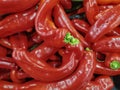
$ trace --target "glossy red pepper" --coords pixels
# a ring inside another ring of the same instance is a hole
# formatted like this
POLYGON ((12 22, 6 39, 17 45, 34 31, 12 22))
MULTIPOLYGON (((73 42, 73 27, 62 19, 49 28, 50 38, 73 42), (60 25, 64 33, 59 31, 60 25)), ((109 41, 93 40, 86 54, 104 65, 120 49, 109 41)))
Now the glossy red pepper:
POLYGON ((82 87, 89 81, 91 80, 95 67, 95 60, 94 62, 95 58, 94 55, 92 51, 85 51, 84 54, 85 55, 81 58, 80 63, 78 67, 75 72, 68 77, 62 80, 54 82, 48 83, 46 83, 35 81, 28 82, 24 84, 18 84, 2 81, 0 81, 0 89, 5 90, 9 88, 9 90, 17 89, 22 90, 47 90, 51 89, 54 90, 52 89, 65 90, 74 90, 72 89, 81 90, 83 89, 79 89, 82 87), (87 67, 84 67, 85 66, 87 67), (12 87, 9 87, 10 86, 12 87))
POLYGON ((2 15, 12 13, 23 11, 28 9, 34 6, 36 5, 34 4, 36 4, 41 0, 30 0, 32 1, 26 0, 23 1, 19 0, 8 0, 10 1, 6 0, 8 1, 4 0, 1 0, 0 3, 0 15, 2 15))
POLYGON ((80 7, 77 11, 77 14, 85 13, 85 8, 83 6, 81 9, 80 7))
POLYGON ((90 25, 88 23, 83 20, 78 19, 74 19, 73 18, 72 23, 76 30, 77 30, 85 34, 88 32, 90 25))
POLYGON ((84 90, 112 90, 112 89, 114 85, 112 79, 108 76, 100 76, 96 78, 95 79, 94 81, 90 81, 83 89, 84 90))
POLYGON ((95 21, 95 16, 98 14, 99 10, 96 0, 85 0, 83 1, 84 5, 83 3, 85 11, 85 12, 88 20, 91 25, 93 25, 94 24, 96 20, 95 21))
POLYGON ((120 36, 120 27, 116 27, 115 29, 110 32, 105 35, 107 36, 120 36))
POLYGON ((73 26, 66 13, 62 7, 61 5, 57 4, 54 9, 53 14, 55 23, 58 27, 62 28, 66 28, 70 31, 72 35, 80 40, 80 43, 81 41, 84 46, 88 46, 87 42, 84 40, 83 36, 78 33, 77 31, 73 26))
POLYGON ((60 0, 61 5, 66 9, 71 9, 72 8, 72 4, 71 0, 60 0))
POLYGON ((0 57, 0 68, 1 68, 5 69, 3 68, 8 69, 17 69, 18 68, 16 64, 13 60, 12 58, 4 56, 5 57, 1 56, 3 57, 0 57))
POLYGON ((119 70, 114 70, 109 68, 105 66, 104 62, 97 62, 95 71, 94 72, 95 74, 106 75, 111 76, 120 75, 120 70, 118 69, 119 70))
POLYGON ((23 33, 19 33, 17 34, 16 34, 10 37, 10 39, 9 39, 13 49, 21 48, 22 49, 27 49, 28 47, 28 43, 27 36, 23 33), (18 41, 19 39, 19 43, 18 41), (15 44, 12 44, 13 43, 15 44))
POLYGON ((12 82, 17 83, 21 83, 25 82, 25 79, 30 77, 29 76, 29 74, 28 76, 25 72, 18 70, 13 69, 13 70, 10 71, 10 77, 12 81, 12 82))
POLYGON ((119 4, 120 2, 120 0, 96 0, 98 4, 104 4, 102 5, 107 4, 119 4))
POLYGON ((120 69, 120 57, 119 53, 110 53, 106 55, 105 63, 105 67, 106 66, 109 68, 114 69, 112 70, 120 69))
POLYGON ((57 29, 52 20, 51 13, 53 8, 58 2, 58 0, 42 0, 38 8, 37 17, 36 15, 35 24, 36 32, 40 35, 42 39, 48 38, 49 36, 49 39, 51 35, 52 37, 54 33, 55 35, 56 29, 57 29))
POLYGON ((103 14, 103 16, 96 21, 92 27, 91 25, 91 27, 85 38, 86 38, 87 41, 92 42, 96 42, 97 41, 103 36, 107 33, 111 31, 115 28, 120 24, 120 5, 119 5, 115 6, 115 7, 108 10, 103 14))
MULTIPOLYGON (((30 53, 25 50, 20 48, 20 49, 18 48, 22 45, 16 43, 15 41, 17 40, 13 39, 12 41, 14 49, 13 56, 17 64, 20 65, 21 68, 28 74, 32 77, 36 79, 36 80, 49 81, 53 81, 61 79, 65 77, 71 73, 72 73, 75 68, 76 68, 78 63, 78 59, 75 58, 78 57, 77 55, 76 57, 74 50, 63 56, 63 61, 66 61, 66 64, 61 66, 60 68, 53 68, 46 64, 44 60, 38 60, 40 59, 36 57, 38 56, 34 56, 35 54, 34 55, 30 53), (26 67, 30 66, 29 67, 29 68, 26 67)), ((62 30, 59 31, 59 32, 55 38, 51 39, 48 41, 47 40, 47 45, 58 48, 59 46, 59 48, 65 45, 65 42, 63 42, 65 36, 67 32, 68 31, 66 31, 62 29, 62 30), (59 42, 55 42, 58 40, 59 40, 59 42)), ((80 43, 77 48, 78 49, 77 52, 79 51, 79 57, 80 55, 81 54, 82 56, 82 53, 83 47, 81 47, 81 43, 80 43)), ((24 43, 22 46, 23 47, 24 43)))
POLYGON ((94 43, 93 48, 95 51, 104 52, 120 52, 120 37, 118 36, 110 36, 112 37, 107 37, 103 38, 98 41, 94 43))
POLYGON ((0 32, 0 37, 5 37, 16 33, 24 31, 30 28, 33 28, 34 26, 34 20, 36 15, 36 11, 35 8, 32 8, 32 9, 25 11, 14 14, 12 14, 8 16, 1 21, 0 22, 0 28, 1 34, 0 32))
POLYGON ((11 42, 10 44, 9 38, 0 38, 0 45, 1 45, 7 48, 12 49, 11 42))

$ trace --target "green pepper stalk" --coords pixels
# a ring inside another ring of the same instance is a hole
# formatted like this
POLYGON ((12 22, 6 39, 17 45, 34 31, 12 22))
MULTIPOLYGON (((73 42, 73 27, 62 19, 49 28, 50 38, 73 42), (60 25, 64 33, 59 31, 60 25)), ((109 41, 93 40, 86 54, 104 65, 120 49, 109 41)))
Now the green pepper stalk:
POLYGON ((79 44, 80 41, 76 38, 71 35, 72 34, 68 32, 65 37, 64 40, 64 42, 70 44, 71 45, 75 45, 79 44))
POLYGON ((85 48, 86 51, 90 51, 90 48, 88 47, 85 48))
POLYGON ((110 68, 115 70, 120 68, 120 62, 116 60, 113 60, 110 64, 110 68))

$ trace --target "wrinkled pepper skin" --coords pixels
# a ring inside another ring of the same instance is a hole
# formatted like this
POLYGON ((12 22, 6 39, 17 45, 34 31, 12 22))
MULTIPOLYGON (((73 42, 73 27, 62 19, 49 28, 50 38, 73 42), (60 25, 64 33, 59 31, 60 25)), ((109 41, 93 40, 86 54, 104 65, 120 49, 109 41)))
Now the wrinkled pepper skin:
POLYGON ((118 36, 113 36, 109 37, 105 37, 94 43, 93 48, 95 51, 104 52, 113 52, 111 53, 116 52, 120 52, 120 37, 118 36))
POLYGON ((25 11, 14 14, 12 14, 8 16, 1 21, 0 22, 0 28, 1 34, 0 32, 0 37, 5 37, 16 33, 24 31, 30 28, 33 28, 34 26, 34 20, 36 15, 36 11, 35 8, 32 8, 32 9, 25 11))
POLYGON ((92 43, 97 41, 107 33, 111 31, 115 28, 120 24, 120 4, 118 5, 117 5, 114 7, 106 11, 102 16, 102 17, 99 18, 94 24, 95 25, 92 25, 90 29, 85 38, 87 41, 92 42, 92 43))
POLYGON ((17 84, 4 81, 0 81, 0 89, 5 90, 9 90, 7 89, 12 90, 39 90, 37 89, 42 90, 55 90, 53 89, 62 90, 74 90, 72 89, 79 90, 84 90, 79 88, 83 87, 87 82, 89 82, 91 80, 95 67, 95 60, 94 62, 95 58, 94 55, 92 51, 85 51, 84 54, 79 63, 80 63, 78 67, 75 72, 68 77, 62 80, 54 82, 49 83, 45 83, 38 81, 31 81, 24 84, 17 84), (12 87, 9 87, 10 86, 12 87))
POLYGON ((1 0, 0 3, 0 15, 2 15, 12 13, 20 12, 28 9, 36 5, 40 0, 23 0, 25 1, 17 0, 1 0))
POLYGON ((112 79, 108 76, 100 76, 96 78, 95 79, 94 81, 90 81, 83 89, 84 90, 112 90, 112 89, 114 85, 112 79))
POLYGON ((95 22, 95 16, 98 14, 99 10, 96 0, 84 0, 83 4, 84 2, 83 6, 84 5, 85 12, 88 20, 91 25, 93 25, 95 22))
POLYGON ((84 46, 88 46, 88 43, 84 40, 83 36, 79 34, 72 24, 68 17, 66 13, 61 5, 57 4, 54 8, 53 14, 54 18, 54 21, 56 25, 60 28, 66 28, 70 31, 72 35, 80 40, 80 43, 81 41, 84 46))

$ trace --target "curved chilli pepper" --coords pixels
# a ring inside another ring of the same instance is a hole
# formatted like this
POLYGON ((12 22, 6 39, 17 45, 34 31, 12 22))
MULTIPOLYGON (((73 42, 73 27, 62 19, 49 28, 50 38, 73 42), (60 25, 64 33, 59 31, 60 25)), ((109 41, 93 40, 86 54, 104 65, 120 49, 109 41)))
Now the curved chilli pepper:
POLYGON ((28 74, 32 77, 37 80, 47 81, 47 82, 59 80, 67 76, 71 73, 72 73, 75 68, 75 66, 77 66, 76 64, 78 63, 78 59, 77 62, 75 58, 75 53, 71 53, 67 54, 64 56, 63 55, 63 60, 67 59, 68 60, 69 60, 65 65, 59 68, 55 68, 57 69, 51 67, 48 65, 47 65, 38 59, 37 59, 32 56, 28 54, 24 51, 16 50, 18 51, 14 51, 13 56, 16 60, 16 63, 28 74), (16 58, 14 57, 17 56, 16 58), (23 64, 24 62, 24 66, 23 64))
POLYGON ((12 14, 8 16, 1 21, 0 22, 0 28, 1 34, 0 32, 0 37, 5 37, 16 33, 24 31, 30 28, 33 28, 34 26, 34 20, 36 15, 36 11, 35 8, 32 8, 32 9, 25 11, 14 14, 12 14))
POLYGON ((12 13, 23 11, 32 7, 36 5, 34 4, 36 4, 41 0, 30 0, 32 1, 26 0, 23 1, 19 0, 8 0, 10 1, 6 0, 8 1, 4 0, 1 0, 0 3, 0 15, 2 15, 12 13))
POLYGON ((77 30, 76 31, 72 24, 64 10, 61 5, 57 4, 54 8, 53 14, 54 16, 54 20, 56 25, 61 28, 67 28, 71 33, 74 37, 78 38, 83 45, 88 46, 87 42, 84 40, 83 36, 78 33, 77 30))
POLYGON ((93 25, 94 24, 96 20, 95 21, 95 17, 99 12, 99 10, 96 0, 84 0, 83 4, 84 3, 85 12, 88 20, 91 25, 93 25))
POLYGON ((120 0, 96 0, 98 4, 119 4, 120 2, 120 0))
POLYGON ((89 51, 85 51, 84 55, 83 56, 80 61, 80 63, 76 71, 71 75, 65 79, 64 79, 60 81, 46 84, 41 86, 41 90, 43 89, 46 90, 52 89, 63 90, 74 90, 72 89, 78 90, 76 89, 80 90, 81 87, 85 85, 84 84, 88 82, 92 77, 95 67, 95 61, 94 61, 95 59, 93 53, 94 52, 89 51))
POLYGON ((0 38, 0 45, 10 49, 12 49, 11 43, 10 43, 9 39, 5 37, 6 38, 0 38))
POLYGON ((24 79, 29 77, 29 75, 28 75, 22 71, 13 69, 13 70, 10 71, 10 76, 11 80, 15 83, 23 83, 25 80, 24 79))
POLYGON ((56 30, 57 34, 56 32, 56 37, 53 37, 51 40, 51 38, 46 40, 40 45, 36 48, 34 49, 30 52, 32 56, 36 57, 45 61, 49 58, 47 57, 49 57, 57 52, 59 48, 60 49, 62 47, 63 47, 67 44, 64 42, 63 44, 64 38, 65 35, 66 37, 67 29, 60 29, 56 30))
POLYGON ((94 43, 93 48, 95 51, 104 52, 113 52, 111 53, 116 52, 120 52, 120 37, 118 36, 110 36, 112 37, 107 37, 103 38, 98 41, 94 43))
POLYGON ((120 4, 118 5, 117 5, 114 7, 108 10, 104 13, 102 17, 101 17, 95 22, 93 26, 91 26, 91 27, 85 38, 86 38, 87 41, 91 42, 95 42, 101 38, 102 36, 111 31, 120 24, 120 4))
POLYGON ((22 83, 24 80, 21 79, 21 80, 16 77, 16 70, 12 69, 14 70, 11 70, 10 75, 10 79, 11 77, 12 82, 17 83, 22 83))
MULTIPOLYGON (((70 74, 74 71, 78 64, 78 61, 80 60, 76 59, 76 57, 78 57, 78 56, 75 55, 75 52, 73 51, 68 53, 69 53, 63 56, 63 61, 66 61, 67 60, 67 61, 65 65, 63 65, 60 68, 53 68, 46 64, 45 61, 42 60, 39 60, 40 59, 32 55, 34 55, 26 51, 26 50, 23 50, 18 48, 18 49, 14 49, 14 51, 13 51, 13 56, 17 64, 20 65, 20 67, 28 74, 35 79, 37 80, 47 81, 50 82, 50 81, 56 81, 56 80, 59 80, 69 75, 70 74), (27 68, 28 66, 29 68, 27 68), (24 64, 23 64, 24 63, 24 64)), ((54 44, 53 47, 55 47, 54 45, 56 45, 56 47, 61 46, 62 47, 63 45, 65 45, 64 38, 66 34, 68 32, 66 31, 66 33, 65 33, 65 30, 62 29, 64 33, 61 33, 61 29, 59 34, 56 34, 57 36, 55 38, 53 38, 53 40, 51 39, 51 40, 53 43, 50 44, 48 40, 48 45, 52 46, 52 44, 54 44), (57 40, 58 39, 60 41, 56 42, 56 44, 55 44, 55 41, 53 41, 53 40, 57 40), (61 39, 61 38, 63 38, 61 39)), ((80 53, 79 56, 82 54, 82 51, 83 51, 83 47, 81 47, 81 44, 79 44, 79 47, 77 49, 81 50, 79 52, 80 53), (81 48, 80 47, 81 47, 81 48), (82 50, 81 49, 82 49, 82 50)), ((14 43, 15 44, 15 43, 14 43)), ((15 46, 15 45, 14 46, 15 46)), ((17 45, 16 45, 17 46, 17 45)), ((16 48, 16 47, 15 47, 16 48)), ((78 51, 78 50, 77 50, 78 51)), ((80 57, 79 57, 80 58, 80 57)))
POLYGON ((112 89, 114 85, 112 79, 108 76, 100 76, 96 78, 95 79, 94 81, 90 81, 83 89, 84 90, 112 90, 112 89))
POLYGON ((72 23, 76 30, 80 31, 81 32, 86 34, 88 32, 90 25, 86 22, 83 20, 78 19, 74 19, 73 18, 72 23))
POLYGON ((114 69, 112 70, 120 69, 120 57, 119 53, 111 53, 107 55, 106 54, 105 65, 106 66, 109 68, 114 69))
POLYGON ((83 89, 79 89, 85 85, 85 83, 86 83, 91 80, 95 67, 95 59, 94 55, 92 51, 85 51, 83 56, 80 61, 80 63, 78 67, 75 72, 68 77, 62 80, 54 82, 47 83, 36 81, 31 81, 24 84, 17 84, 4 81, 0 81, 0 89, 5 90, 9 89, 10 90, 16 90, 14 89, 18 90, 16 89, 21 90, 39 90, 37 89, 42 90, 55 90, 53 89, 62 90, 73 90, 73 89, 77 90, 81 90, 83 89))
POLYGON ((57 4, 59 0, 41 0, 40 5, 39 4, 37 15, 35 20, 35 24, 36 32, 40 35, 42 39, 48 38, 49 36, 49 39, 51 35, 52 37, 55 32, 56 32, 56 28, 53 22, 52 23, 51 14, 52 9, 56 4, 56 2, 57 4))
POLYGON ((95 71, 93 72, 96 74, 106 75, 111 76, 120 75, 120 69, 116 70, 111 69, 105 66, 104 62, 97 62, 95 71))
POLYGON ((66 9, 71 9, 72 8, 72 4, 71 0, 60 0, 61 5, 66 9))

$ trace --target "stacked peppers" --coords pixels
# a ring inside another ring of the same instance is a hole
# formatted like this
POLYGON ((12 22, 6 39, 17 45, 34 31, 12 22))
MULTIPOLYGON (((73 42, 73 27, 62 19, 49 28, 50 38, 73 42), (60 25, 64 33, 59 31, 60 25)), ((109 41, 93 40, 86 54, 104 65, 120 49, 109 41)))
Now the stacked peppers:
POLYGON ((74 90, 112 90, 114 84, 111 78, 113 76, 120 75, 120 25, 120 0, 30 0, 32 1, 24 0, 25 1, 17 0, 12 0, 8 1, 2 0, 0 2, 0 90, 74 90), (77 4, 74 3, 77 2, 77 4))

